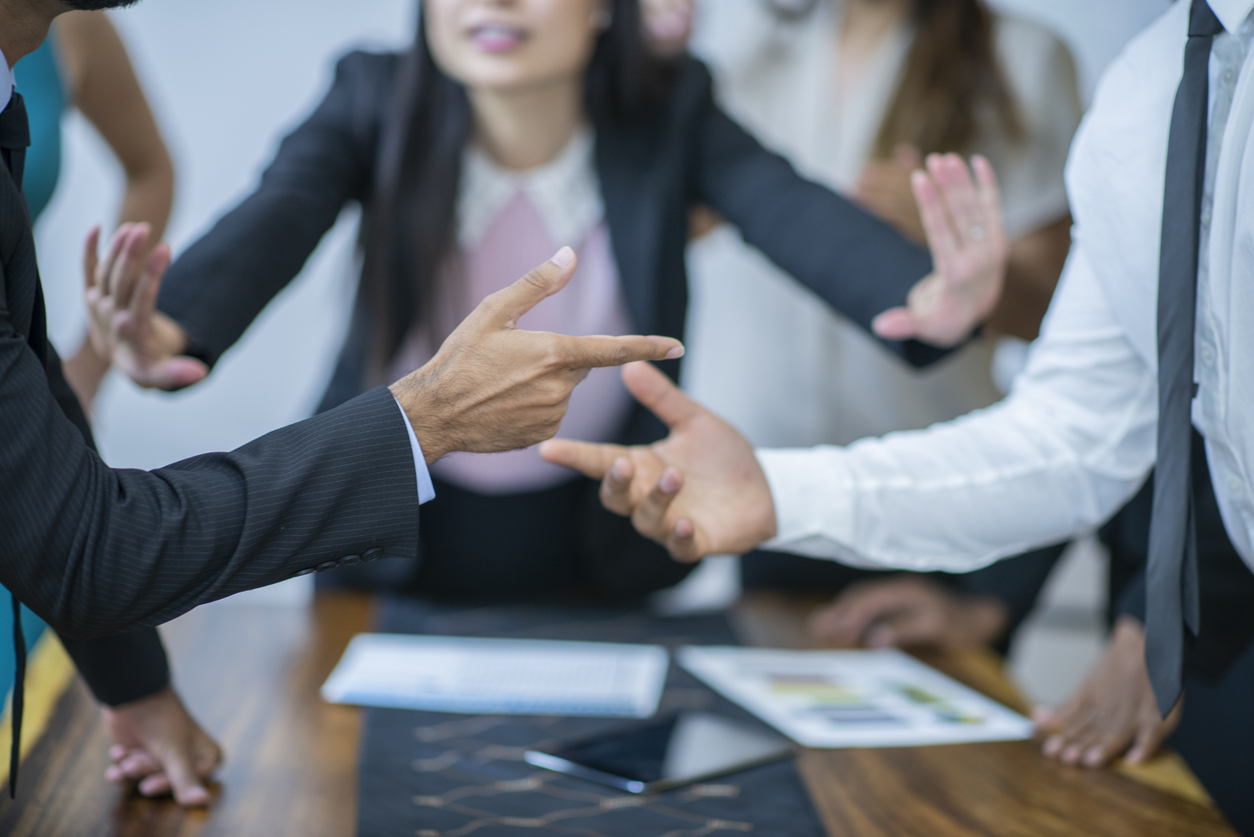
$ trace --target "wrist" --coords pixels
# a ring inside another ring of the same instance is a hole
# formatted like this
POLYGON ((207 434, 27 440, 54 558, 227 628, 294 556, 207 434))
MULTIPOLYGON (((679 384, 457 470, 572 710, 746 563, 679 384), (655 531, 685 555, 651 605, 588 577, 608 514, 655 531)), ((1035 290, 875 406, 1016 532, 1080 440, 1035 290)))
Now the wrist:
POLYGON ((424 385, 423 377, 424 367, 390 385, 388 389, 400 405, 415 434, 427 465, 431 465, 456 448, 445 430, 447 425, 440 417, 435 398, 431 396, 430 388, 424 385))
POLYGON ((174 320, 167 315, 155 310, 151 316, 151 325, 153 339, 161 355, 171 357, 181 355, 186 352, 190 342, 187 332, 174 320))

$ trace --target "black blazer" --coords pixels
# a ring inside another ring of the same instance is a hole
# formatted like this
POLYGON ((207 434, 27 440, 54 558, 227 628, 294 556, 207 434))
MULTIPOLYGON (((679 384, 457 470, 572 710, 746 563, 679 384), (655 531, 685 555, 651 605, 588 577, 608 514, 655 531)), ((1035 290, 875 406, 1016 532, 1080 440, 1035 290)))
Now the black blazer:
MULTIPOLYGON (((688 208, 705 202, 739 228, 744 238, 846 316, 865 327, 880 312, 903 303, 911 286, 932 269, 928 254, 899 235, 893 228, 830 191, 800 177, 784 159, 769 152, 714 105, 709 73, 699 62, 687 59, 663 101, 630 126, 595 124, 595 159, 620 279, 636 331, 682 338, 687 302, 685 259, 688 208)), ((399 55, 354 53, 340 60, 331 91, 307 121, 285 139, 257 189, 175 262, 165 280, 157 306, 185 327, 199 355, 212 365, 240 336, 261 310, 296 274, 347 203, 371 201, 382 128, 391 105, 399 55)), ((341 403, 364 389, 371 326, 360 302, 321 410, 341 403)), ((658 439, 665 429, 642 408, 637 408, 621 441, 642 442, 658 439)), ((886 347, 915 363, 928 362, 943 353, 921 344, 888 342, 886 347)), ((679 367, 673 362, 663 366, 674 377, 679 367)))
POLYGON ((205 454, 153 472, 107 469, 53 394, 61 379, 58 362, 48 346, 33 237, 25 204, 6 169, 0 176, 0 452, 0 581, 58 632, 73 637, 91 637, 166 621, 201 603, 300 574, 386 556, 412 556, 417 552, 418 501, 414 464, 403 417, 387 389, 380 388, 318 418, 276 431, 231 453, 205 454))

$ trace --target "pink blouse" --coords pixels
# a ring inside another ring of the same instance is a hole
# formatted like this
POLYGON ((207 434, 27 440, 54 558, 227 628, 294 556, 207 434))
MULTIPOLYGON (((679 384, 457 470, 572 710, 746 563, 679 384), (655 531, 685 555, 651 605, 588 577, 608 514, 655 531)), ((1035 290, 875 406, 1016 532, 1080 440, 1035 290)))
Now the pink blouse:
MULTIPOLYGON (((591 166, 590 141, 583 135, 555 161, 540 169, 516 174, 496 169, 482 157, 472 162, 478 169, 463 176, 472 182, 470 194, 464 187, 459 198, 461 247, 442 276, 435 295, 436 324, 441 334, 449 334, 483 298, 505 287, 551 257, 563 245, 572 245, 578 256, 577 273, 563 291, 543 301, 519 320, 518 328, 578 335, 621 335, 632 331, 591 166), (555 240, 552 227, 560 227, 566 235, 583 233, 581 241, 555 240), (467 219, 485 219, 474 229, 467 231, 467 219), (474 183, 487 177, 487 189, 474 190, 474 183), (594 200, 585 195, 589 184, 597 192, 594 200), (583 220, 569 217, 572 205, 583 220), (483 201, 501 205, 485 207, 483 201)), ((554 487, 575 477, 571 471, 542 461, 534 447, 498 454, 453 453, 430 467, 436 478, 488 495, 534 491, 554 487)), ((611 441, 621 432, 633 402, 615 369, 593 369, 572 395, 559 436, 595 441, 611 441)), ((394 380, 427 362, 435 353, 430 336, 415 329, 406 341, 389 371, 394 380)))

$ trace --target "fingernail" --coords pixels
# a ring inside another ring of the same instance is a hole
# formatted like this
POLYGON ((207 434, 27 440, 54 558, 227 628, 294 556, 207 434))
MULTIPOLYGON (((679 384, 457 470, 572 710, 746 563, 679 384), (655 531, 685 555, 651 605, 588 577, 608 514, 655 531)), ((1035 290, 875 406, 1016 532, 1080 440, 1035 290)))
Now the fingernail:
POLYGON ((562 269, 569 267, 574 261, 574 251, 568 246, 564 246, 552 257, 551 261, 562 269))
POLYGON ((1062 747, 1063 743, 1062 739, 1056 735, 1046 740, 1042 748, 1044 753, 1048 756, 1055 756, 1062 747))
POLYGON ((1100 763, 1102 754, 1100 749, 1096 747, 1093 747, 1084 754, 1084 763, 1090 767, 1096 767, 1100 763))
POLYGON ((628 478, 627 476, 628 464, 623 458, 615 461, 611 469, 611 478, 617 482, 626 482, 628 478))
POLYGON ((685 349, 682 345, 678 345, 670 350, 665 357, 665 359, 670 360, 681 358, 685 353, 685 349))
POLYGON ((669 468, 663 475, 659 483, 662 490, 667 493, 673 493, 679 489, 679 473, 669 468))

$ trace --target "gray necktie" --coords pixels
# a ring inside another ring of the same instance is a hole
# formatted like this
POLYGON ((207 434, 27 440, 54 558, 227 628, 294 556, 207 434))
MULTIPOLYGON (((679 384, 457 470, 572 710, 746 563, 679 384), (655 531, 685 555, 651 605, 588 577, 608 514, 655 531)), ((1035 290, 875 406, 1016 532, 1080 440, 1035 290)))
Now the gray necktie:
POLYGON ((1191 471, 1191 403, 1196 391, 1193 375, 1200 214, 1205 168, 1208 116, 1208 69, 1213 38, 1224 29, 1205 0, 1193 0, 1184 63, 1184 71, 1174 103, 1168 146, 1162 228, 1158 303, 1159 383, 1158 438, 1147 578, 1146 660, 1158 707, 1165 718, 1181 696, 1185 625, 1195 637, 1200 631, 1195 524, 1191 471))

